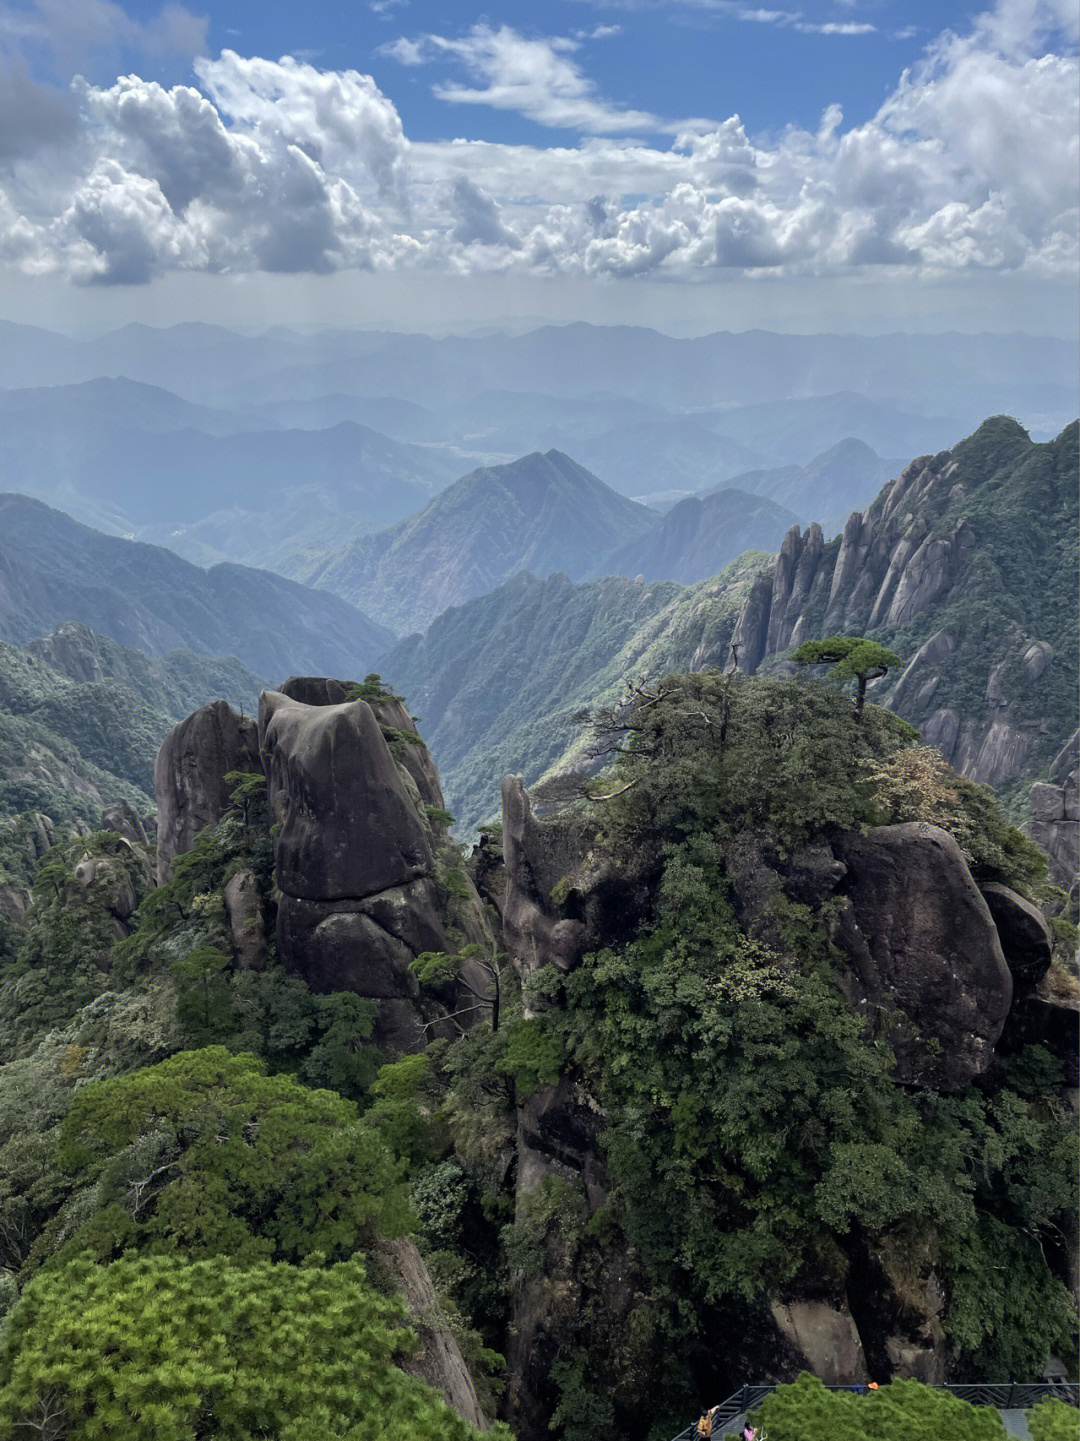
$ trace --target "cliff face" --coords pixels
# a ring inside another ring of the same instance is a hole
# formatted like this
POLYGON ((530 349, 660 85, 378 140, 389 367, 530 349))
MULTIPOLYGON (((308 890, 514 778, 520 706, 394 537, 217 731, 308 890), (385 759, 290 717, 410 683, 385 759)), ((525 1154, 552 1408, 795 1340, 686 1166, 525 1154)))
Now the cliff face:
MULTIPOLYGON (((220 701, 201 709, 174 728, 160 750, 156 770, 159 881, 167 880, 176 858, 191 848, 202 829, 219 821, 229 807, 233 771, 265 776, 273 833, 277 953, 288 971, 302 976, 314 992, 350 991, 379 1002, 374 1039, 395 1053, 418 1049, 434 1036, 456 1032, 442 1017, 458 1007, 453 981, 438 998, 423 994, 411 964, 419 953, 447 951, 449 930, 488 951, 493 943, 481 900, 462 872, 443 884, 445 836, 427 812, 441 810, 440 778, 403 704, 389 694, 348 701, 346 683, 319 677, 291 677, 279 691, 262 692, 257 725, 220 701)), ((235 959, 241 968, 262 969, 266 953, 265 927, 253 878, 243 870, 231 879, 225 897, 233 932, 235 959)), ((464 976, 484 995, 482 971, 464 976)))
MULTIPOLYGON (((1051 961, 1051 936, 1039 910, 1004 884, 976 880, 955 839, 935 826, 918 821, 840 835, 828 843, 782 851, 763 833, 744 831, 724 842, 723 861, 738 922, 755 942, 782 952, 785 943, 776 918, 790 902, 809 906, 809 916, 832 931, 844 994, 871 1034, 893 1050, 897 1082, 929 1096, 962 1093, 974 1081, 986 1084, 1003 1057, 1034 1039, 1065 1057, 1074 1046, 1075 1010, 1045 1002, 1037 991, 1051 961)), ((754 1375, 788 1377, 807 1369, 832 1384, 848 1385, 882 1373, 940 1383, 953 1359, 941 1327, 944 1297, 939 1269, 924 1256, 919 1274, 899 1278, 887 1252, 853 1234, 840 1239, 848 1280, 829 1285, 826 1274, 802 1278, 801 1287, 768 1298, 769 1316, 744 1356, 754 1375)), ((588 820, 535 817, 519 777, 503 780, 503 943, 524 985, 548 966, 564 977, 581 965, 584 953, 616 944, 645 924, 664 862, 645 836, 632 864, 615 866, 604 855, 602 839, 588 820)), ((506 1415, 522 1441, 546 1437, 552 1402, 550 1371, 567 1321, 559 1302, 569 1294, 604 1333, 619 1337, 619 1366, 635 1379, 615 1401, 620 1414, 632 1416, 658 1381, 657 1362, 646 1340, 635 1346, 633 1315, 646 1288, 640 1257, 619 1232, 606 1244, 602 1271, 585 1282, 550 1238, 539 1267, 512 1296, 506 1415)), ((518 1108, 515 1205, 520 1219, 551 1184, 577 1183, 594 1218, 612 1203, 608 1150, 602 1139, 611 1118, 581 1079, 565 1077, 537 1088, 518 1108)))
POLYGON ((997 786, 1039 774, 1075 727, 1077 424, 1046 445, 1034 445, 1016 421, 997 416, 952 450, 918 458, 885 487, 868 511, 851 515, 841 536, 827 542, 818 524, 789 530, 771 571, 759 577, 740 614, 732 639, 740 669, 753 674, 805 640, 837 634, 868 634, 909 658, 903 673, 878 684, 874 698, 916 725, 955 768, 973 779, 997 786))

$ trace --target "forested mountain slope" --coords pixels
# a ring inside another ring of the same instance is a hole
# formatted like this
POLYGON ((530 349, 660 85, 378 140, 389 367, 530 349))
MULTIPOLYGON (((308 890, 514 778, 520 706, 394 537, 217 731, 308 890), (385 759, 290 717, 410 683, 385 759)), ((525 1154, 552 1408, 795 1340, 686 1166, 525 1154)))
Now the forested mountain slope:
POLYGON ((232 653, 261 676, 324 668, 361 674, 392 637, 388 631, 336 596, 309 589, 273 573, 226 563, 203 570, 166 549, 99 533, 38 501, 20 495, 0 494, 0 637, 20 644, 67 621, 79 621, 101 634, 156 655, 187 647, 206 657, 232 653))
POLYGON ((1076 726, 1077 644, 1077 422, 1051 442, 1035 445, 1017 421, 996 416, 950 451, 914 460, 865 513, 852 515, 841 536, 827 541, 818 526, 791 530, 771 571, 758 579, 735 628, 740 667, 752 673, 806 640, 836 634, 866 634, 888 645, 908 662, 902 674, 877 683, 877 697, 912 723, 964 774, 999 787, 1029 781, 1047 767, 1076 726))
POLYGON ((254 709, 262 683, 234 659, 207 659, 187 650, 156 658, 93 633, 85 625, 65 624, 49 635, 19 647, 0 641, 0 882, 6 873, 20 882, 27 879, 39 847, 51 837, 62 838, 72 825, 96 829, 104 807, 125 799, 142 815, 153 809, 153 767, 158 748, 169 727, 194 708, 220 696, 239 708, 254 709))
POLYGON ((750 554, 733 563, 717 578, 688 588, 668 581, 647 583, 615 576, 577 586, 563 573, 543 579, 519 574, 494 592, 442 613, 423 634, 404 639, 378 661, 384 680, 411 698, 423 731, 439 761, 448 805, 461 836, 492 817, 498 805, 491 778, 509 771, 523 774, 529 784, 579 760, 585 736, 574 718, 583 706, 613 701, 621 694, 625 677, 658 676, 689 667, 703 655, 726 654, 728 636, 753 578, 766 563, 764 554, 750 554))

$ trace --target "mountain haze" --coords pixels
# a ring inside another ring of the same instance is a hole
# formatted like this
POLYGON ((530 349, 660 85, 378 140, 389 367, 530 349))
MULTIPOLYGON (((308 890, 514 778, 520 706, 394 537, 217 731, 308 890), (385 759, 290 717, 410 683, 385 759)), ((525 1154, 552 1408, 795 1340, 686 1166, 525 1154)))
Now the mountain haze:
POLYGON ((690 496, 673 506, 646 535, 606 556, 598 571, 631 576, 643 575, 646 580, 671 580, 689 584, 715 575, 737 556, 748 551, 775 551, 792 524, 799 524, 796 514, 770 499, 733 488, 725 488, 710 496, 690 496))
POLYGON ((766 497, 804 516, 814 516, 827 536, 839 530, 853 510, 868 505, 885 481, 901 469, 904 463, 882 458, 860 440, 849 436, 803 466, 796 465, 747 472, 707 493, 714 494, 724 489, 734 489, 766 497))
POLYGON ((475 470, 441 493, 417 515, 381 534, 356 540, 341 551, 313 564, 299 563, 292 571, 305 581, 341 595, 400 632, 421 629, 441 611, 492 590, 517 571, 529 570, 543 577, 562 570, 579 579, 595 569, 598 557, 647 533, 657 518, 646 508, 618 494, 570 458, 555 450, 526 456, 508 464, 475 470))
POLYGON ((102 534, 35 500, 20 495, 0 494, 0 638, 20 644, 75 619, 98 633, 158 656, 176 649, 191 649, 204 656, 235 655, 256 674, 275 676, 324 668, 346 674, 363 673, 392 637, 388 631, 336 596, 310 589, 271 573, 227 563, 203 570, 163 548, 102 534))

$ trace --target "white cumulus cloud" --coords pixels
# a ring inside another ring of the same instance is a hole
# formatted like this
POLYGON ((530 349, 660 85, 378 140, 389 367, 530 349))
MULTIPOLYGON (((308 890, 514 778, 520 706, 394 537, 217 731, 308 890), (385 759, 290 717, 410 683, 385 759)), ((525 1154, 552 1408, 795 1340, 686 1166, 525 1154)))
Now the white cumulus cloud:
POLYGON ((308 60, 246 58, 231 50, 195 63, 196 85, 163 86, 131 75, 105 87, 78 82, 63 113, 35 112, 33 139, 0 160, 0 260, 31 275, 56 271, 89 283, 139 283, 170 270, 312 272, 425 266, 453 273, 503 271, 689 279, 719 273, 822 276, 854 273, 946 275, 975 271, 1071 278, 1078 263, 1078 69, 1073 11, 1059 0, 1004 0, 961 33, 938 36, 869 120, 847 126, 838 106, 829 106, 815 130, 794 127, 768 140, 749 134, 739 117, 678 123, 605 100, 585 72, 577 38, 526 38, 511 29, 477 25, 461 38, 426 36, 394 47, 399 59, 461 66, 468 80, 436 79, 447 102, 506 109, 579 134, 562 143, 513 145, 465 140, 409 142, 392 99, 359 71, 320 69, 308 60))

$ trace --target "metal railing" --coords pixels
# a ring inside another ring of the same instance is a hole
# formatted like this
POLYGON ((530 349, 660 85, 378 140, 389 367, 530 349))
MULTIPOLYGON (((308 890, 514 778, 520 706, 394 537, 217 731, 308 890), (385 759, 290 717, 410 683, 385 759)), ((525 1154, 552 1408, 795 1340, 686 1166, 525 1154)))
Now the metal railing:
MULTIPOLYGON (((1080 1383, 1061 1380, 1045 1380, 1037 1382, 975 1383, 949 1383, 938 1388, 973 1404, 993 1407, 1000 1410, 1027 1409, 1043 1399, 1053 1397, 1075 1407, 1080 1407, 1080 1383)), ((786 1382, 744 1385, 713 1409, 713 1435, 719 1439, 722 1435, 722 1426, 741 1416, 786 1382)), ((696 1421, 675 1437, 672 1441, 697 1441, 698 1434, 696 1421)), ((850 1385, 829 1385, 825 1389, 838 1392, 864 1391, 865 1387, 850 1385)))

